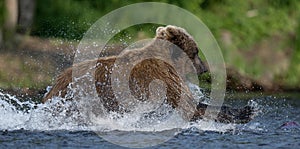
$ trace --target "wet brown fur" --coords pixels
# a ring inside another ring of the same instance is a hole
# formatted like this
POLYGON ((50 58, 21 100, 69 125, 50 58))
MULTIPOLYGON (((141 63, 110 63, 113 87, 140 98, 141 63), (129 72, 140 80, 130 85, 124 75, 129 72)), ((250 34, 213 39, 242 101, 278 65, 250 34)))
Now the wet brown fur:
MULTIPOLYGON (((171 56, 165 59, 171 59, 174 54, 164 48, 160 48, 160 44, 156 44, 157 39, 167 40, 181 48, 191 60, 196 68, 199 75, 207 70, 203 63, 200 60, 198 56, 198 49, 196 44, 190 35, 189 35, 181 28, 170 26, 166 27, 161 27, 157 29, 157 33, 153 43, 140 49, 126 51, 117 57, 115 56, 100 58, 96 60, 91 60, 76 64, 72 67, 67 69, 57 77, 55 83, 49 93, 43 98, 43 103, 55 96, 65 97, 68 91, 68 86, 72 81, 72 71, 76 70, 78 72, 84 74, 90 66, 96 66, 95 73, 95 84, 97 93, 100 99, 103 100, 104 106, 108 111, 117 111, 115 112, 125 111, 117 100, 113 91, 111 83, 111 76, 113 67, 117 60, 121 58, 123 62, 130 61, 134 61, 139 58, 139 55, 153 55, 153 50, 148 50, 151 49, 157 50, 156 56, 167 54, 171 56), (147 51, 151 51, 152 53, 147 53, 147 51)), ((189 89, 185 84, 183 80, 170 62, 163 61, 155 58, 152 58, 143 60, 134 66, 130 73, 129 86, 132 95, 138 100, 147 100, 150 96, 149 86, 152 81, 157 79, 163 81, 166 86, 166 90, 167 102, 179 111, 184 118, 188 120, 201 118, 204 114, 207 105, 201 104, 197 105, 194 101, 189 89)), ((227 118, 223 114, 220 118, 227 118)))
MULTIPOLYGON (((117 58, 122 59, 124 62, 129 61, 135 61, 139 59, 141 55, 149 55, 157 57, 166 57, 166 55, 170 55, 169 50, 165 48, 157 40, 162 39, 172 41, 169 37, 171 32, 166 33, 166 30, 158 30, 157 35, 153 42, 149 45, 143 48, 124 52, 119 57, 111 56, 113 57, 100 58, 97 60, 92 60, 77 64, 72 67, 67 69, 61 74, 58 77, 50 92, 43 98, 43 102, 45 102, 52 97, 57 96, 65 97, 68 91, 68 86, 72 81, 72 72, 75 67, 77 72, 86 72, 87 67, 93 66, 92 62, 96 64, 95 75, 96 89, 99 97, 103 100, 104 106, 108 111, 120 111, 121 109, 117 100, 115 100, 115 96, 111 84, 111 76, 112 70, 117 58), (105 82, 105 85, 101 85, 101 82, 105 82)), ((132 94, 136 99, 146 100, 150 97, 149 86, 152 81, 157 79, 163 81, 166 86, 166 90, 167 102, 172 105, 172 107, 179 109, 183 115, 189 119, 193 116, 193 113, 196 109, 196 102, 195 104, 188 88, 184 83, 177 71, 167 62, 153 58, 150 59, 142 60, 141 62, 134 66, 130 74, 129 87, 132 94)), ((190 58, 195 59, 195 57, 199 59, 198 54, 198 49, 196 44, 191 44, 192 47, 186 48, 187 45, 176 44, 183 49, 190 58), (193 51, 189 50, 193 49, 193 51)), ((178 30, 174 26, 163 28, 169 31, 178 30)), ((191 40, 189 36, 187 36, 180 38, 182 39, 191 40)), ((170 57, 168 62, 172 63, 170 57)), ((200 66, 204 68, 206 66, 200 66)), ((176 32, 176 34, 180 34, 176 32)))

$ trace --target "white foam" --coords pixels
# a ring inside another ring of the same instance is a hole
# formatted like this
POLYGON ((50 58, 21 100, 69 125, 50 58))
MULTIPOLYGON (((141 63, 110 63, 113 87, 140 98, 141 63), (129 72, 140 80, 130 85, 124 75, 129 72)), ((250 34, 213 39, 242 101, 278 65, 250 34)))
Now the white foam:
MULTIPOLYGON (((19 129, 47 131, 48 130, 84 130, 111 131, 115 130, 126 131, 162 131, 176 129, 186 129, 194 126, 200 130, 207 130, 224 132, 229 129, 233 129, 234 125, 228 124, 220 124, 213 122, 203 121, 199 121, 195 123, 192 123, 184 121, 177 112, 168 106, 160 108, 155 112, 159 114, 153 114, 152 117, 144 119, 146 106, 151 106, 144 103, 142 105, 128 113, 121 115, 114 113, 103 113, 99 115, 96 115, 91 112, 92 105, 86 103, 84 104, 73 101, 67 101, 64 99, 56 97, 43 104, 38 104, 31 102, 22 102, 14 96, 7 94, 5 94, 0 91, 0 130, 15 130, 19 129), (26 106, 30 110, 20 110, 26 106), (16 107, 22 107, 19 109, 16 107)), ((195 96, 197 96, 199 100, 204 97, 200 88, 196 85, 190 84, 191 89, 195 96)))

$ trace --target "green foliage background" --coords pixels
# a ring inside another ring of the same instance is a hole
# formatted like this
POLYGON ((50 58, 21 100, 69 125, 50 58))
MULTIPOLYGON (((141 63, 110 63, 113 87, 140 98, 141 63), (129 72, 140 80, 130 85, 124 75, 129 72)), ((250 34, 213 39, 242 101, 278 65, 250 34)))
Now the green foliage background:
MULTIPOLYGON (((227 65, 235 68, 240 72, 258 79, 262 77, 268 66, 265 66, 263 60, 259 59, 255 61, 251 62, 251 67, 249 67, 249 62, 247 62, 245 56, 237 55, 232 55, 232 53, 246 53, 255 50, 256 45, 262 41, 267 40, 278 35, 281 39, 278 47, 273 48, 274 51, 281 51, 284 53, 291 53, 290 61, 287 70, 277 73, 273 79, 274 81, 289 87, 296 87, 300 88, 300 28, 299 24, 300 16, 300 0, 185 0, 162 0, 158 2, 163 2, 176 5, 185 9, 191 12, 200 18, 208 27, 213 33, 221 47, 227 65), (228 46, 222 42, 222 33, 229 32, 232 38, 232 44, 228 46), (290 51, 285 51, 288 49, 293 49, 290 51)), ((31 31, 31 35, 47 38, 59 38, 69 40, 75 40, 79 41, 83 36, 85 31, 98 19, 102 16, 120 7, 139 2, 147 2, 143 0, 77 0, 36 0, 36 11, 33 25, 31 31)), ((132 36, 131 40, 135 40, 137 32, 142 32, 147 36, 152 36, 157 25, 147 24, 148 25, 132 27, 127 30, 122 32, 119 36, 127 36, 126 34, 132 36)), ((0 0, 0 10, 4 9, 3 5, 4 0, 0 0)), ((0 27, 3 23, 3 16, 0 16, 0 27)), ((272 45, 272 41, 268 43, 272 45)))
MULTIPOLYGON (((263 40, 276 35, 282 36, 284 39, 280 45, 281 46, 271 50, 284 50, 288 48, 293 49, 290 67, 287 72, 281 73, 274 78, 277 81, 290 86, 299 86, 300 82, 300 67, 299 36, 300 1, 296 0, 266 0, 264 1, 258 0, 191 0, 187 1, 177 0, 162 0, 162 2, 173 4, 188 10, 199 17, 210 29, 220 44, 223 51, 224 57, 227 64, 237 68, 241 72, 257 78, 261 77, 263 71, 266 69, 260 59, 254 62, 250 69, 242 56, 234 56, 229 53, 241 51, 249 51, 253 49, 254 45, 263 40), (228 46, 221 43, 222 31, 229 31, 232 35, 232 45, 228 46), (247 16, 252 12, 254 16, 247 16), (290 38, 291 35, 297 38, 290 38)), ((62 38, 70 40, 80 40, 87 29, 98 19, 105 14, 120 7, 130 4, 144 1, 138 0, 125 1, 123 0, 98 1, 90 0, 37 0, 37 9, 35 21, 32 30, 32 34, 37 36, 48 37, 62 38)), ((144 29, 147 35, 152 35, 153 29, 144 29)), ((132 28, 127 32, 133 34, 140 28, 132 28)))

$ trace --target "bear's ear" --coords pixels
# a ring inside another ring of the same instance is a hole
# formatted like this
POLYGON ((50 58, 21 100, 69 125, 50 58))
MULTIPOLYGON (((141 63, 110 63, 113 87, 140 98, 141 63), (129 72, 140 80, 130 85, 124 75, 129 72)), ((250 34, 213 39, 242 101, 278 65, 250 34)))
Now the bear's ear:
POLYGON ((166 27, 166 31, 168 35, 168 36, 172 37, 178 34, 178 30, 173 26, 168 26, 166 27))
POLYGON ((162 31, 164 27, 158 27, 156 30, 156 34, 158 34, 162 31))
POLYGON ((166 36, 164 31, 164 27, 158 27, 156 30, 156 37, 158 37, 162 38, 166 36))

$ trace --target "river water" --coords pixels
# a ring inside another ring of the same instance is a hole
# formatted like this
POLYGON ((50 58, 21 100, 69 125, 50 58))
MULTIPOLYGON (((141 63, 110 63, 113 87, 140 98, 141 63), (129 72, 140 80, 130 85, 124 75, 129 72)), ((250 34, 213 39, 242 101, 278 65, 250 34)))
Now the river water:
POLYGON ((236 97, 230 99, 226 99, 224 103, 237 107, 244 107, 251 99, 261 111, 258 114, 253 120, 246 124, 223 124, 210 121, 200 121, 193 123, 183 123, 175 114, 174 118, 170 117, 168 121, 154 124, 150 122, 148 125, 131 125, 136 122, 132 115, 127 117, 118 119, 117 123, 106 118, 96 121, 101 123, 101 129, 94 130, 92 125, 87 125, 76 112, 68 115, 68 108, 72 108, 75 103, 64 103, 66 108, 56 109, 58 102, 42 104, 36 103, 29 101, 21 101, 14 96, 0 91, 0 148, 58 148, 62 147, 67 148, 116 148, 135 147, 158 148, 259 148, 300 148, 300 130, 298 125, 300 122, 300 99, 298 95, 272 96, 248 96, 243 99, 236 97), (285 122, 290 122, 295 125, 282 126, 285 122))

